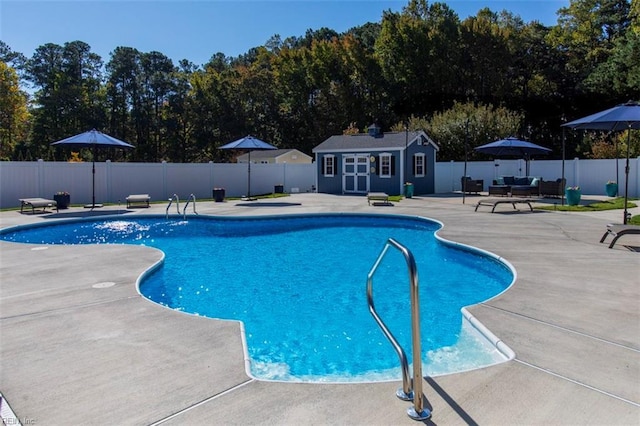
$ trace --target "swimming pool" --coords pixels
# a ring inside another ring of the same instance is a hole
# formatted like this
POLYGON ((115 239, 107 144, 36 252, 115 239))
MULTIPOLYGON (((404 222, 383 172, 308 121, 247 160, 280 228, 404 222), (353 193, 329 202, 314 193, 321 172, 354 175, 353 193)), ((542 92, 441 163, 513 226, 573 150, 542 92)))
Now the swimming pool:
MULTIPOLYGON (((506 358, 460 314, 463 307, 484 301, 505 290, 512 283, 514 275, 509 266, 489 254, 466 247, 440 241, 433 236, 441 224, 424 218, 401 216, 345 214, 239 218, 190 217, 187 221, 148 216, 77 221, 1 233, 0 238, 9 241, 54 244, 123 243, 153 246, 165 251, 165 263, 141 279, 140 292, 148 299, 176 310, 209 317, 243 321, 247 354, 250 359, 250 374, 260 379, 272 380, 341 382, 353 381, 396 380, 400 377, 397 357, 369 313, 365 295, 366 276, 388 238, 392 237, 408 247, 415 256, 420 279, 423 361, 423 372, 432 375, 468 370, 502 361, 506 358)), ((404 259, 397 253, 389 252, 375 277, 375 307, 410 356, 409 280, 404 259)))

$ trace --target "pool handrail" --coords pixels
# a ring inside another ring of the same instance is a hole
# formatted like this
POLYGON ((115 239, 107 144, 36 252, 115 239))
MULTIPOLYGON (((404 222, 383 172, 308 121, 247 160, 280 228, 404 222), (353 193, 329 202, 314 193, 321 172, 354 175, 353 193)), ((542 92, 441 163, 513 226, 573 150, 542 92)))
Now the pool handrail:
POLYGON ((176 206, 178 215, 180 215, 179 202, 179 198, 177 194, 173 194, 168 200, 169 202, 166 208, 166 219, 168 219, 169 213, 169 208, 170 208, 172 204, 174 199, 176 200, 176 206))
POLYGON ((193 201, 193 212, 196 216, 198 214, 196 211, 196 198, 194 194, 192 192, 188 198, 185 205, 183 209, 183 219, 186 220, 186 211, 188 206, 192 199, 193 201))
POLYGON ((397 390, 396 396, 403 400, 413 400, 414 405, 407 410, 407 414, 414 420, 424 420, 431 417, 431 412, 424 407, 422 385, 422 359, 420 333, 419 300, 419 284, 416 264, 412 253, 404 246, 390 237, 367 276, 367 298, 370 312, 394 348, 400 360, 403 379, 403 387, 397 390), (407 263, 410 283, 413 362, 413 381, 409 377, 409 370, 407 358, 403 349, 377 313, 373 300, 373 277, 380 263, 390 247, 398 249, 403 255, 407 263))

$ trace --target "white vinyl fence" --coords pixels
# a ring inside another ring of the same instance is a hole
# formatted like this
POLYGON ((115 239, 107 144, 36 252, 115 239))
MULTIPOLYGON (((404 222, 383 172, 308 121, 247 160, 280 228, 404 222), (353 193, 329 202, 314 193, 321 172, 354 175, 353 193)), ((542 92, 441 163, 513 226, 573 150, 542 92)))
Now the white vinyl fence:
MULTIPOLYGON (((625 192, 625 171, 626 159, 602 159, 596 160, 576 158, 564 161, 564 175, 568 186, 580 186, 583 194, 604 195, 606 181, 616 181, 619 185, 619 193, 622 197, 625 192)), ((525 160, 493 160, 495 161, 473 162, 467 163, 467 175, 474 179, 483 179, 485 192, 494 179, 500 176, 524 176, 526 168, 525 160)), ((443 193, 461 190, 461 178, 464 174, 464 162, 442 162, 436 164, 436 193, 443 193)), ((529 164, 529 176, 541 177, 545 180, 555 180, 562 176, 563 160, 532 160, 529 164)), ((640 158, 631 158, 629 162, 629 197, 639 197, 640 175, 638 169, 640 158)))
MULTIPOLYGON (((115 163, 108 161, 95 163, 95 195, 97 203, 125 203, 126 195, 143 193, 151 196, 152 201, 166 200, 175 193, 183 200, 193 193, 197 199, 213 198, 213 188, 225 188, 226 196, 237 197, 247 194, 248 164, 208 163, 186 164, 165 163, 115 163)), ((56 192, 69 192, 72 204, 86 204, 91 202, 92 192, 92 163, 47 162, 40 160, 35 162, 0 162, 0 208, 20 207, 19 199, 38 197, 51 199, 56 192)), ((285 192, 313 192, 316 186, 316 164, 251 164, 251 195, 273 193, 275 185, 284 185, 285 192)), ((565 175, 568 185, 579 185, 585 194, 604 194, 604 184, 613 179, 619 183, 619 194, 624 195, 625 159, 618 160, 618 173, 616 177, 616 160, 583 160, 574 159, 565 161, 565 175)), ((492 161, 467 163, 467 175, 475 179, 483 179, 486 191, 492 180, 499 176, 506 175, 520 176, 525 174, 525 164, 523 160, 496 160, 492 161)), ((436 166, 435 193, 445 193, 462 190, 460 179, 464 171, 464 162, 438 162, 436 166)), ((562 175, 562 160, 557 160, 530 161, 530 175, 553 181, 562 175)), ((629 197, 639 197, 640 175, 638 171, 639 158, 630 159, 629 188, 629 197)))
MULTIPOLYGON (((227 197, 236 197, 247 195, 249 170, 247 164, 209 163, 180 164, 170 163, 116 163, 108 161, 95 163, 95 193, 96 203, 126 203, 125 198, 131 194, 149 194, 152 201, 167 200, 175 193, 182 200, 193 194, 198 199, 213 198, 213 188, 224 188, 227 197)), ((20 206, 19 199, 38 197, 52 199, 55 192, 69 192, 72 204, 87 204, 92 202, 92 163, 46 162, 40 160, 36 162, 0 162, 0 208, 20 206)), ((275 185, 284 185, 285 192, 309 192, 315 188, 315 164, 251 164, 251 195, 273 193, 275 185)))

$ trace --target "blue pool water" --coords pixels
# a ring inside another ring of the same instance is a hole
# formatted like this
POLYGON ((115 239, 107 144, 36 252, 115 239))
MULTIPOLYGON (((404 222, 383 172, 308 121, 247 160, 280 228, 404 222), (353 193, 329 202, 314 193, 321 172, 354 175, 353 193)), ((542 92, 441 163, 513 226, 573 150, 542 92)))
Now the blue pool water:
MULTIPOLYGON (((459 246, 441 243, 433 236, 440 224, 422 218, 395 216, 334 214, 251 218, 231 218, 191 217, 186 221, 149 217, 80 221, 1 233, 1 238, 8 241, 51 244, 86 244, 117 243, 146 245, 161 249, 166 255, 164 264, 142 280, 139 291, 148 299, 173 309, 208 317, 243 321, 245 330, 247 350, 251 363, 251 374, 264 380, 351 381, 398 379, 400 375, 397 356, 368 311, 366 296, 366 277, 389 237, 407 246, 415 256, 420 282, 421 321, 424 372, 431 375, 480 367, 504 359, 463 321, 460 308, 486 300, 505 290, 514 279, 511 270, 493 257, 459 246)), ((374 278, 374 297, 376 309, 405 350, 411 362, 409 279, 405 261, 399 252, 390 249, 374 278)))

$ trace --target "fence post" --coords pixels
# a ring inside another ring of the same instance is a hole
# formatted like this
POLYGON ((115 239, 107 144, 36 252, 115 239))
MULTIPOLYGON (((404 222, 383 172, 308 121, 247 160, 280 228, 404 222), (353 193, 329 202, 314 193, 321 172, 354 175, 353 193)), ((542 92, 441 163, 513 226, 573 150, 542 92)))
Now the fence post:
POLYGON ((113 186, 112 179, 112 167, 111 160, 107 159, 105 162, 105 177, 106 189, 107 193, 106 196, 107 202, 111 202, 110 203, 114 202, 113 197, 112 190, 113 186))
POLYGON ((37 171, 36 169, 37 177, 37 192, 39 196, 45 198, 49 198, 44 195, 44 184, 45 180, 44 171, 44 160, 42 159, 38 159, 37 162, 37 171))
POLYGON ((162 185, 163 197, 164 199, 168 199, 167 178, 167 164, 166 160, 162 160, 162 185))
POLYGON ((209 191, 212 195, 213 197, 213 190, 215 187, 214 182, 215 184, 214 177, 214 162, 210 160, 209 163, 209 191))
POLYGON ((449 164, 450 184, 450 191, 455 191, 456 189, 455 177, 454 176, 455 163, 452 159, 449 164))

